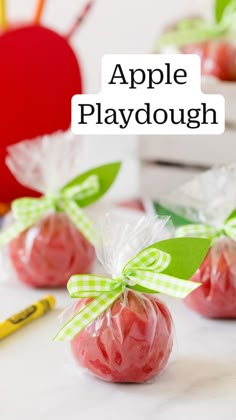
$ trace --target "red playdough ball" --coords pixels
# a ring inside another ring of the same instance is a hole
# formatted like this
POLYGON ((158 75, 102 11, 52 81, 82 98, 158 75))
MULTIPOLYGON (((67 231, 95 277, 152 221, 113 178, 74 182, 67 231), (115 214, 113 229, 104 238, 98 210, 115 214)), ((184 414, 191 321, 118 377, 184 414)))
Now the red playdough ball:
POLYGON ((71 96, 81 93, 82 89, 81 73, 78 61, 71 47, 64 37, 47 28, 37 25, 30 25, 7 30, 0 37, 0 54, 1 58, 0 73, 0 114, 1 118, 0 131, 0 165, 1 169, 0 186, 0 202, 10 202, 17 197, 35 195, 33 191, 27 189, 18 183, 5 165, 6 149, 9 145, 24 140, 32 139, 39 136, 52 133, 61 130, 66 130, 70 127, 71 111, 71 96))
POLYGON ((221 80, 228 81, 236 81, 236 48, 230 43, 224 40, 215 40, 197 44, 192 44, 185 46, 182 50, 184 53, 197 54, 200 56, 201 60, 202 75, 210 75, 215 77, 221 80))
POLYGON ((202 285, 185 298, 185 303, 192 309, 205 317, 214 318, 236 318, 236 242, 235 242, 229 238, 222 238, 216 242, 211 248, 201 266, 191 280, 202 283, 202 285))
MULTIPOLYGON (((169 358, 172 348, 173 343, 172 336, 172 323, 171 316, 166 306, 155 297, 136 293, 129 291, 125 291, 123 295, 113 303, 111 307, 95 321, 76 336, 71 343, 72 351, 75 358, 80 365, 86 368, 99 378, 111 382, 128 382, 135 383, 144 382, 150 380, 158 374, 165 366, 169 358)), ((76 307, 76 312, 85 304, 89 300, 81 300, 76 307)))
POLYGON ((9 254, 13 265, 20 280, 24 283, 34 287, 65 287, 71 275, 89 272, 91 265, 94 260, 94 248, 72 223, 64 213, 51 213, 33 226, 23 232, 10 242, 9 247, 9 254))

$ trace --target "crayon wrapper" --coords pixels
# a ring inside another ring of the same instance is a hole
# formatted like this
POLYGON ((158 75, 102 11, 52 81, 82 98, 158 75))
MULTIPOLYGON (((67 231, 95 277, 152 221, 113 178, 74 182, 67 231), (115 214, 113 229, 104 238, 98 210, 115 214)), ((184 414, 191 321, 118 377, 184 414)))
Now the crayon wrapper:
POLYGON ((52 309, 55 304, 55 300, 52 295, 42 299, 30 306, 10 317, 1 323, 0 324, 0 339, 2 339, 34 320, 40 317, 52 309))

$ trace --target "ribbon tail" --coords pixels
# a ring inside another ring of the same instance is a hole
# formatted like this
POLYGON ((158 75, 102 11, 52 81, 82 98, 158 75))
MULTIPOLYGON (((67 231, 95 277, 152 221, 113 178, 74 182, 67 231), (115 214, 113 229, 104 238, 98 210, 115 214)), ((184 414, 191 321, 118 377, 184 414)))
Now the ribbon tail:
POLYGON ((81 274, 83 275, 73 275, 69 280, 67 286, 69 293, 71 298, 85 298, 83 297, 93 298, 101 295, 101 293, 109 293, 113 290, 115 290, 121 285, 117 281, 102 276, 86 274, 87 275, 81 274))
POLYGON ((176 233, 176 237, 187 237, 185 236, 194 237, 207 238, 212 237, 215 235, 216 231, 217 230, 213 227, 207 225, 193 224, 189 224, 191 225, 187 225, 177 228, 176 233))
POLYGON ((97 175, 93 174, 86 179, 80 184, 76 184, 62 189, 63 196, 66 198, 77 200, 86 199, 84 198, 90 197, 98 193, 99 191, 99 180, 97 175))
POLYGON ((13 215, 16 220, 14 224, 0 233, 0 246, 4 245, 8 243, 22 232, 27 229, 40 219, 45 213, 53 207, 50 199, 46 198, 35 199, 27 198, 21 198, 13 201, 12 206, 12 211, 13 215))
POLYGON ((123 285, 109 293, 103 293, 99 296, 95 298, 88 304, 84 307, 72 318, 68 321, 56 335, 53 339, 55 341, 67 341, 71 340, 77 336, 80 332, 90 324, 109 307, 110 307, 115 300, 122 294, 124 287, 123 285))
MULTIPOLYGON (((137 283, 136 284, 153 291, 160 293, 166 294, 173 297, 180 298, 184 298, 190 293, 200 286, 202 284, 188 280, 184 280, 164 274, 160 273, 154 273, 150 271, 137 270, 128 278, 132 280, 137 283)), ((135 286, 131 286, 130 288, 135 290, 135 286)))
POLYGON ((63 203, 63 209, 74 224, 77 227, 90 243, 94 244, 95 242, 95 231, 92 225, 92 221, 87 216, 84 212, 76 203, 76 202, 68 200, 64 200, 63 203))
POLYGON ((48 210, 54 209, 54 205, 53 201, 51 197, 45 197, 39 198, 22 198, 14 200, 11 207, 12 208, 12 212, 16 220, 25 225, 27 224, 29 226, 33 224, 43 217, 48 210))

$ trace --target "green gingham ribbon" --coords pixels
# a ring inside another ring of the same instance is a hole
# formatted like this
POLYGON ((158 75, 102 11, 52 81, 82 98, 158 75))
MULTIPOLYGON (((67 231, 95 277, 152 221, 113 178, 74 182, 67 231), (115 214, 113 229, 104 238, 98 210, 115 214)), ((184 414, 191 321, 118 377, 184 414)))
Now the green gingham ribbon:
POLYGON ((227 32, 228 27, 223 23, 218 23, 213 24, 197 19, 192 19, 188 20, 186 19, 178 24, 177 28, 172 31, 167 32, 163 33, 156 47, 156 51, 165 46, 173 45, 179 47, 189 44, 195 43, 202 42, 219 37, 223 35, 227 32))
POLYGON ((150 290, 150 293, 164 293, 174 297, 183 298, 198 287, 199 283, 184 280, 162 273, 170 265, 171 257, 169 254, 154 248, 147 248, 126 264, 122 271, 120 276, 115 278, 107 278, 102 276, 92 275, 75 275, 71 277, 67 285, 69 293, 72 298, 92 298, 92 301, 86 305, 72 318, 65 324, 55 337, 54 340, 59 341, 71 340, 80 332, 91 323, 110 306, 123 292, 126 287, 135 290, 135 285, 140 286, 150 290))
POLYGON ((92 175, 80 183, 61 190, 56 194, 48 194, 41 198, 22 198, 14 200, 11 207, 13 216, 16 221, 12 226, 4 231, 0 235, 0 245, 8 243, 20 233, 31 226, 45 215, 49 211, 55 209, 65 212, 70 219, 74 224, 89 241, 93 244, 95 233, 90 220, 76 202, 76 200, 82 199, 95 194, 99 191, 99 183, 97 175, 92 175))
POLYGON ((157 52, 161 48, 165 46, 172 45, 180 47, 191 44, 205 42, 209 40, 216 39, 222 37, 230 37, 234 40, 235 36, 236 16, 236 0, 232 0, 225 4, 222 10, 223 3, 221 6, 222 11, 220 15, 216 21, 211 22, 201 19, 186 19, 180 22, 175 29, 163 33, 156 47, 157 52))
POLYGON ((236 241, 236 218, 232 218, 225 221, 221 226, 215 227, 204 224, 193 224, 185 225, 176 229, 176 237, 187 237, 185 236, 193 237, 197 237, 208 238, 212 240, 219 237, 223 235, 227 236, 236 241))

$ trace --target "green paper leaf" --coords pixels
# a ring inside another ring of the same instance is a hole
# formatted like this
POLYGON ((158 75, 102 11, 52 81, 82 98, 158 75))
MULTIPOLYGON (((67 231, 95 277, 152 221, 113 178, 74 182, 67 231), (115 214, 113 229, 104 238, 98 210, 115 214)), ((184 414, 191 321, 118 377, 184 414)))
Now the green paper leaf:
POLYGON ((63 191, 68 188, 76 185, 82 182, 87 178, 92 175, 97 175, 99 180, 99 184, 100 188, 98 192, 95 194, 86 198, 77 200, 77 204, 82 208, 87 206, 93 203, 106 193, 115 180, 119 172, 121 166, 121 162, 115 162, 108 164, 97 167, 83 173, 75 178, 63 187, 62 190, 63 191))
POLYGON ((210 240, 202 238, 184 238, 175 238, 161 241, 151 246, 168 253, 171 255, 171 261, 169 265, 163 273, 183 279, 188 280, 194 274, 201 264, 205 257, 209 248, 210 244, 210 240))
POLYGON ((154 207, 157 214, 157 215, 166 216, 170 216, 173 223, 175 227, 177 227, 185 225, 192 224, 192 221, 189 220, 181 216, 180 216, 172 211, 169 210, 161 205, 157 202, 154 202, 154 207))
POLYGON ((232 0, 215 0, 215 18, 216 22, 220 22, 222 20, 224 13, 225 10, 227 6, 231 3, 232 3, 232 0))
POLYGON ((233 210, 231 214, 227 217, 226 222, 232 219, 236 218, 236 209, 234 210, 233 210))
MULTIPOLYGON (((201 238, 174 238, 166 240, 153 244, 149 248, 155 248, 170 254, 171 256, 171 261, 169 265, 163 273, 172 276, 182 279, 189 280, 192 276, 197 270, 203 261, 208 251, 210 244, 210 240, 201 238)), ((150 291, 150 290, 137 285, 130 287, 133 289, 140 292, 147 293, 151 293, 156 294, 156 291, 150 291)))

